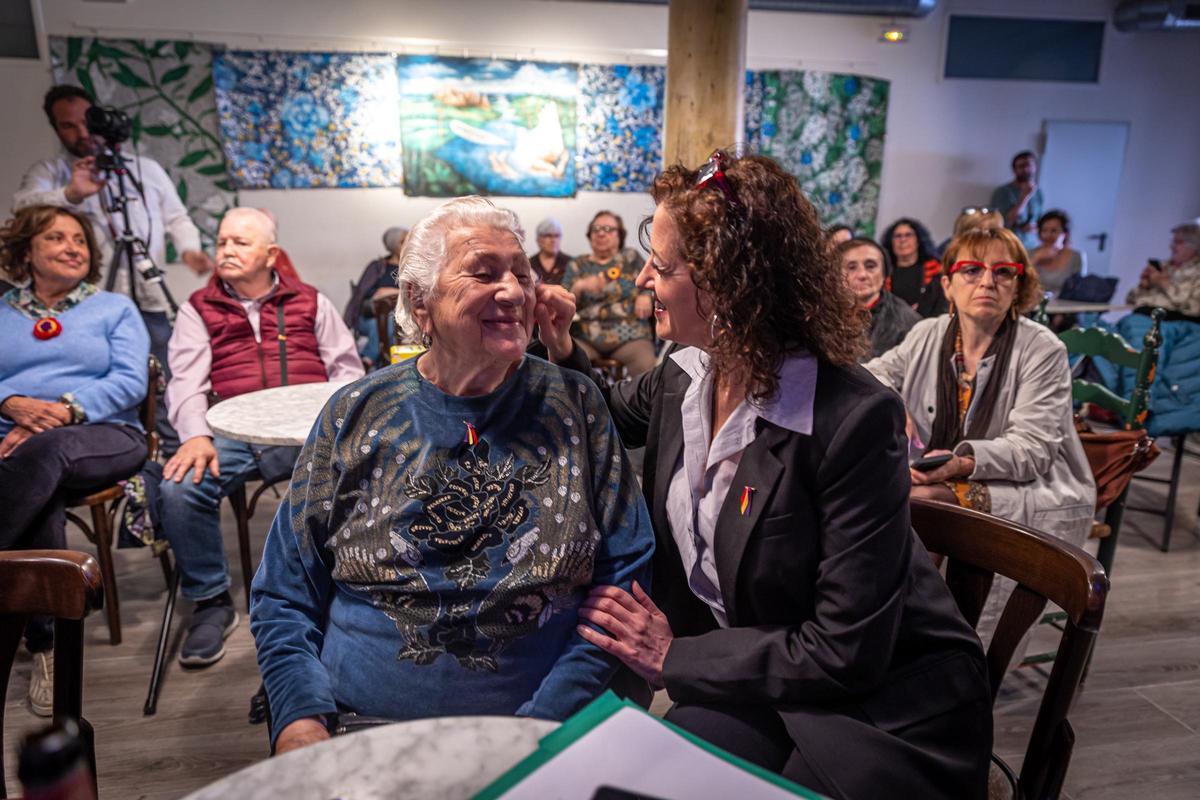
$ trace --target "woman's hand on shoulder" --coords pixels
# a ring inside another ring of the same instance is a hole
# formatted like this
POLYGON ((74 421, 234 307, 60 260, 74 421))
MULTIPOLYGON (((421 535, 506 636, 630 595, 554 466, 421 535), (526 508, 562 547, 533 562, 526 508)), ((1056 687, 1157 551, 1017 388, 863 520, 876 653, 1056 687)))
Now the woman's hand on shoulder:
POLYGON ((673 635, 667 618, 635 580, 632 585, 633 594, 614 586, 598 586, 593 588, 581 606, 579 613, 581 619, 603 629, 607 635, 582 624, 576 628, 582 638, 621 660, 627 666, 657 689, 665 688, 662 674, 667 652, 673 640, 673 635))
POLYGON ((546 347, 552 361, 562 361, 569 357, 574 347, 570 334, 570 327, 574 318, 576 307, 576 301, 574 295, 560 286, 543 284, 536 288, 536 305, 534 311, 539 328, 539 338, 546 347))
POLYGON ((281 755, 289 751, 322 741, 330 739, 331 735, 325 725, 316 718, 309 717, 296 720, 288 724, 280 733, 276 740, 275 756, 281 755))
POLYGON ((17 425, 28 429, 33 433, 40 433, 53 428, 69 425, 72 419, 70 410, 63 403, 46 401, 23 396, 15 395, 7 398, 0 406, 0 411, 17 425))

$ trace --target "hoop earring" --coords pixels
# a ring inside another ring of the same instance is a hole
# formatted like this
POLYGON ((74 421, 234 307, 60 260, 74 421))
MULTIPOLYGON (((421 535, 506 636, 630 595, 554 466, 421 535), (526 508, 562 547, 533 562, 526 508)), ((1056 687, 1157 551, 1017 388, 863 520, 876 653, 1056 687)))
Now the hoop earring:
POLYGON ((1010 308, 1011 319, 1014 321, 1018 320, 1019 313, 1015 302, 1010 308))
POLYGON ((948 314, 952 317, 956 316, 957 311, 954 302, 950 300, 948 307, 948 314))
POLYGON ((420 343, 427 349, 431 348, 432 342, 432 338, 430 334, 426 333, 422 333, 420 339, 420 343))

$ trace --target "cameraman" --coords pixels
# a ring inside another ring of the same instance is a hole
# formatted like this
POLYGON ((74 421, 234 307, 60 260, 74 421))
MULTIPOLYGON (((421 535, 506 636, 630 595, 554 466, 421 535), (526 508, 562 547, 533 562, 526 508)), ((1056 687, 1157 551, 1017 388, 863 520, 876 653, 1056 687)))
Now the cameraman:
MULTIPOLYGON (((119 211, 110 215, 106 210, 117 190, 115 176, 108 183, 96 168, 96 156, 104 143, 89 133, 84 115, 96 103, 89 93, 74 85, 57 85, 45 94, 43 108, 64 149, 58 156, 35 163, 25 175, 13 201, 14 210, 41 204, 66 207, 89 217, 97 237, 103 271, 101 286, 107 288, 114 248, 113 238, 124 229, 119 211)), ((183 262, 199 275, 212 270, 212 261, 201 249, 199 235, 165 170, 154 160, 140 156, 127 159, 129 173, 143 184, 144 200, 130 180, 125 182, 132 233, 146 244, 148 255, 159 268, 166 264, 165 235, 170 237, 183 262)), ((167 302, 160 287, 149 285, 135 269, 134 288, 130 290, 128 265, 121 261, 111 290, 132 296, 150 333, 151 351, 167 370, 167 345, 171 332, 167 302)), ((166 422, 167 415, 161 408, 158 415, 165 450, 172 451, 178 443, 166 422)))

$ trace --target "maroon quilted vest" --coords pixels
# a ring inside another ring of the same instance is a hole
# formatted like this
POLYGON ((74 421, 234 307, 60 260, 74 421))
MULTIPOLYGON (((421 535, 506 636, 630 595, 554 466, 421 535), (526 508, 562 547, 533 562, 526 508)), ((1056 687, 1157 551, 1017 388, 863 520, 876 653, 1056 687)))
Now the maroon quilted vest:
POLYGON ((315 330, 318 292, 315 288, 277 272, 279 283, 275 290, 262 304, 260 312, 260 341, 256 341, 247 315, 241 304, 225 292, 215 274, 205 287, 188 298, 202 318, 209 334, 212 353, 211 380, 213 393, 220 399, 281 385, 281 343, 286 349, 287 384, 291 385, 327 381, 328 376, 320 355, 315 330), (278 320, 278 308, 283 306, 284 334, 281 342, 278 320))

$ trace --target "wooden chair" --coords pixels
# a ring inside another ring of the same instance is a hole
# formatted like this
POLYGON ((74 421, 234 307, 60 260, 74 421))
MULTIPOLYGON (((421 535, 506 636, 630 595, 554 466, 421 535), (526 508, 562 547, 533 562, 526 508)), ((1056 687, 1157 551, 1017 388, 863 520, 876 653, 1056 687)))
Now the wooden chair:
MULTIPOLYGON (((264 482, 248 497, 244 483, 229 494, 228 499, 234 511, 238 538, 239 552, 247 612, 249 609, 251 584, 255 568, 254 560, 251 551, 249 535, 249 520, 253 517, 259 500, 263 493, 270 488, 279 498, 279 493, 275 485, 290 480, 290 474, 279 481, 270 483, 264 482)), ((257 479, 252 476, 247 482, 257 479)))
MULTIPOLYGON (((112 553, 116 527, 116 517, 124 498, 122 486, 113 485, 93 492, 68 498, 68 508, 87 508, 90 512, 91 526, 69 509, 66 514, 67 519, 79 527, 96 548, 105 592, 108 602, 105 608, 111 644, 116 646, 122 640, 118 597, 112 553)), ((139 406, 139 419, 147 436, 147 460, 154 460, 158 457, 159 441, 155 428, 156 407, 161 366, 152 354, 149 358, 149 377, 146 397, 139 406)), ((159 555, 165 578, 170 583, 171 568, 165 549, 159 555)))
MULTIPOLYGON (((946 581, 967 623, 976 626, 995 575, 1012 579, 1018 584, 1005 607, 986 654, 993 703, 1016 649, 1029 629, 1039 619, 1048 600, 1066 610, 1067 620, 1016 783, 1008 796, 1034 800, 1058 797, 1065 777, 1075 738, 1068 716, 1100 627, 1109 581, 1098 561, 1082 550, 1048 535, 993 516, 934 501, 912 500, 912 524, 928 550, 946 559, 946 581)), ((1013 772, 998 757, 992 756, 1002 773, 1011 776, 1013 772)))
MULTIPOLYGON (((47 615, 55 618, 53 715, 56 722, 69 718, 77 723, 88 754, 94 783, 96 772, 94 734, 91 725, 82 716, 82 677, 84 642, 83 620, 92 611, 101 607, 104 600, 103 580, 96 560, 84 553, 54 550, 0 551, 0 649, 0 687, 7 688, 14 658, 30 615, 47 615)), ((0 798, 6 797, 3 759, 0 759, 0 798)), ((3 739, 4 705, 0 703, 0 739, 3 739)))
MULTIPOLYGON (((1149 391, 1155 376, 1158 350, 1162 342, 1160 323, 1165 313, 1162 309, 1155 309, 1152 315, 1152 324, 1144 337, 1141 351, 1134 350, 1120 335, 1099 328, 1071 329, 1059 334, 1070 354, 1104 358, 1120 368, 1135 369, 1135 386, 1129 399, 1119 397, 1105 386, 1077 378, 1072 381, 1072 396, 1075 401, 1094 404, 1116 415, 1126 431, 1143 429, 1148 412, 1149 391)), ((1100 542, 1098 557, 1107 574, 1111 574, 1118 538, 1125 510, 1128 491, 1127 487, 1116 500, 1105 509, 1104 525, 1109 529, 1100 542)), ((1173 485, 1168 515, 1173 507, 1175 485, 1173 485)), ((1169 538, 1169 517, 1168 528, 1164 535, 1164 551, 1169 538)))
POLYGON ((393 317, 398 301, 399 293, 375 297, 372 301, 372 309, 376 323, 380 347, 379 359, 376 363, 380 366, 385 366, 391 363, 391 346, 396 343, 393 339, 392 332, 394 328, 388 324, 393 317))

